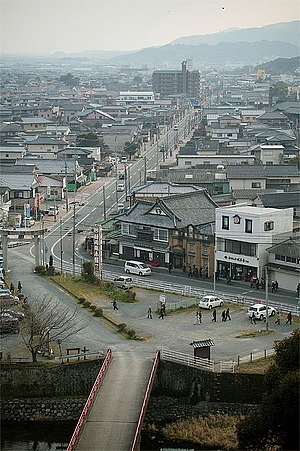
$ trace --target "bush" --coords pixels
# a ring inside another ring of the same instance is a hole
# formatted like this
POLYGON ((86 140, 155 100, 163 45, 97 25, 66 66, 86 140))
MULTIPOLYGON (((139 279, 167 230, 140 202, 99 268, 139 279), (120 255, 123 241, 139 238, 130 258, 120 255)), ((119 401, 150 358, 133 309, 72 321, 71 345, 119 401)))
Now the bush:
POLYGON ((84 308, 90 308, 91 304, 91 302, 89 301, 84 301, 83 304, 84 308))
POLYGON ((103 315, 103 309, 98 307, 94 312, 94 315, 98 317, 99 317, 103 315))
POLYGON ((36 274, 45 275, 46 273, 46 267, 43 265, 37 265, 34 270, 34 272, 38 273, 36 274))
POLYGON ((135 292, 131 290, 127 290, 126 294, 127 294, 128 303, 129 302, 134 302, 136 297, 136 292, 135 292))
POLYGON ((119 330, 120 331, 124 331, 126 328, 126 324, 125 323, 121 323, 117 326, 119 330))
POLYGON ((86 301, 86 298, 82 297, 81 296, 78 300, 79 303, 82 304, 86 301))
POLYGON ((93 304, 91 304, 90 308, 92 309, 90 310, 96 311, 97 307, 98 309, 97 305, 93 304))
POLYGON ((130 338, 134 338, 136 334, 135 330, 131 329, 127 331, 127 333, 130 338))

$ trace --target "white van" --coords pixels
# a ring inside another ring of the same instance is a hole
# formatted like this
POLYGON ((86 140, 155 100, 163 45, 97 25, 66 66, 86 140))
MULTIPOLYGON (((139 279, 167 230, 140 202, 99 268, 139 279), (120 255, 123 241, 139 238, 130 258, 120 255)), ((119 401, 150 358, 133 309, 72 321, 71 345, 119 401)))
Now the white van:
POLYGON ((132 274, 136 274, 140 276, 144 276, 152 274, 151 273, 151 268, 143 263, 142 262, 134 261, 126 261, 125 264, 124 269, 127 274, 132 273, 132 274))

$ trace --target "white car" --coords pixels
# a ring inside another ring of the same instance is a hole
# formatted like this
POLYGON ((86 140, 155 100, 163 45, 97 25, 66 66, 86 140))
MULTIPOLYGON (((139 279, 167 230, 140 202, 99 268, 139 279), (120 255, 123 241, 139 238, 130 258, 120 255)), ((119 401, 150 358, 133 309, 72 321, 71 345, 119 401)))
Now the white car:
MULTIPOLYGON (((247 314, 249 317, 249 318, 253 317, 253 312, 254 314, 255 319, 259 319, 262 320, 266 318, 266 311, 267 309, 265 304, 258 303, 249 307, 247 314)), ((276 309, 272 307, 268 307, 268 316, 275 316, 276 312, 276 309)))
POLYGON ((117 287, 122 288, 123 290, 132 288, 133 287, 132 283, 132 279, 131 277, 123 276, 119 276, 115 278, 114 278, 112 282, 113 285, 117 287))
POLYGON ((217 296, 213 295, 208 295, 200 299, 199 304, 198 304, 200 308, 209 309, 215 308, 216 307, 223 306, 224 302, 224 301, 217 296))
POLYGON ((123 183, 119 183, 117 186, 117 191, 119 192, 123 192, 125 188, 125 184, 123 183))

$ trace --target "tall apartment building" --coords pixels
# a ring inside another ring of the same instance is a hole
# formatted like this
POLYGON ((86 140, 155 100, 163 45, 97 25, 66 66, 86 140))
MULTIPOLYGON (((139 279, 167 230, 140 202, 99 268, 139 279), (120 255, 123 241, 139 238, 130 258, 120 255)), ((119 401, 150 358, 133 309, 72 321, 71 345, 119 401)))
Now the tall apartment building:
POLYGON ((201 72, 198 70, 192 70, 189 66, 189 61, 183 61, 181 71, 175 70, 160 70, 154 71, 152 77, 152 81, 153 89, 155 93, 159 93, 162 97, 181 94, 185 95, 193 99, 200 99, 202 90, 201 85, 201 72))

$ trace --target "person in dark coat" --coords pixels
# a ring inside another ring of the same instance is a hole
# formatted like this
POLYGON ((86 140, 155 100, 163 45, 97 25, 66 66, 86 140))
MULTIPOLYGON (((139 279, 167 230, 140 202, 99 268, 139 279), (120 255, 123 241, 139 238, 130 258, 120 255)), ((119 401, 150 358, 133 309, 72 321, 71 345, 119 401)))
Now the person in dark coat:
POLYGON ((117 301, 115 299, 112 301, 113 309, 114 310, 118 310, 117 301))
POLYGON ((216 320, 217 317, 217 314, 216 309, 214 309, 212 315, 212 322, 216 322, 217 318, 216 320))
POLYGON ((226 313, 226 314, 225 321, 226 319, 231 320, 229 308, 227 308, 226 313))
POLYGON ((292 316, 291 311, 289 311, 287 317, 286 325, 287 324, 293 325, 292 324, 292 316))
POLYGON ((10 291, 13 295, 15 290, 13 283, 11 283, 10 286, 10 291))
POLYGON ((17 287, 18 293, 20 293, 22 289, 22 285, 20 281, 18 281, 18 286, 17 287))
POLYGON ((227 311, 223 310, 221 315, 222 319, 222 321, 226 322, 226 312, 227 311))

